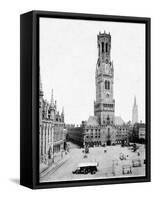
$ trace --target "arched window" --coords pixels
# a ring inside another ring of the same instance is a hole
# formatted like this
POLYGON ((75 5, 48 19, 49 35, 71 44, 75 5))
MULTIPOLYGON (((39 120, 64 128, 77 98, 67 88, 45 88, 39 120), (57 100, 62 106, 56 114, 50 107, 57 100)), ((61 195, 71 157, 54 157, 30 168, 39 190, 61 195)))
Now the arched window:
POLYGON ((107 117, 107 121, 109 122, 110 121, 110 117, 108 115, 107 117))
POLYGON ((44 119, 44 113, 42 111, 42 119, 44 119))
POLYGON ((106 52, 108 52, 108 43, 106 43, 106 52))
POLYGON ((108 89, 110 89, 110 81, 108 81, 108 89))
POLYGON ((49 120, 51 116, 51 113, 49 109, 48 111, 48 116, 49 120))
POLYGON ((101 98, 101 85, 99 83, 98 90, 99 90, 98 93, 98 97, 101 98))
POLYGON ((108 128, 108 140, 110 136, 110 128, 108 128))
POLYGON ((110 81, 105 80, 105 89, 108 89, 109 91, 110 87, 110 81))
POLYGON ((104 53, 104 42, 102 42, 102 53, 104 53))
POLYGON ((109 81, 105 80, 105 89, 109 88, 108 87, 108 82, 109 81))

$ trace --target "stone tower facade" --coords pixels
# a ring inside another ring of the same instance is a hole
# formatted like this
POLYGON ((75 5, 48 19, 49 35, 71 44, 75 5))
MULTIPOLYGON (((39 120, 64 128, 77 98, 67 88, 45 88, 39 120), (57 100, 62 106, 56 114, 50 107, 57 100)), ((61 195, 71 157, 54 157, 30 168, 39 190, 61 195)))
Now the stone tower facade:
POLYGON ((102 125, 114 125, 115 119, 115 101, 113 97, 113 93, 114 73, 113 63, 111 60, 111 35, 104 32, 105 33, 99 33, 97 37, 98 53, 98 58, 96 68, 95 80, 96 84, 96 100, 94 103, 94 114, 98 119, 99 124, 102 125))
POLYGON ((138 123, 138 107, 136 101, 136 97, 134 97, 134 103, 132 113, 132 124, 138 123))

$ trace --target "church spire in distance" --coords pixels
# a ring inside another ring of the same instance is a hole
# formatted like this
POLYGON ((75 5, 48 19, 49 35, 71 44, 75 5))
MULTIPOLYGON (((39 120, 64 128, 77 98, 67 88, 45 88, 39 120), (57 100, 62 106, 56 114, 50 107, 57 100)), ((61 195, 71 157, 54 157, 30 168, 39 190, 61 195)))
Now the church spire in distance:
POLYGON ((136 105, 136 96, 134 96, 134 105, 136 105))
POLYGON ((134 96, 134 102, 132 112, 132 124, 138 123, 138 107, 136 101, 136 96, 134 96))

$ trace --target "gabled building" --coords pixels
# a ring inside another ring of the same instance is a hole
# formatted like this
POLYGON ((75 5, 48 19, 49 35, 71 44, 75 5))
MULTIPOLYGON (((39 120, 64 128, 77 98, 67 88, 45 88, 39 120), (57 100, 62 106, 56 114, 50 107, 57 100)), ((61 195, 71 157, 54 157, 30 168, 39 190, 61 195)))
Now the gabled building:
POLYGON ((53 91, 54 90, 52 90, 50 103, 44 99, 44 96, 42 88, 42 84, 40 83, 39 103, 39 121, 40 129, 39 133, 40 149, 40 163, 48 164, 61 159, 65 146, 65 140, 64 121, 64 108, 61 113, 61 115, 57 109, 57 105, 55 100, 54 102, 53 91))

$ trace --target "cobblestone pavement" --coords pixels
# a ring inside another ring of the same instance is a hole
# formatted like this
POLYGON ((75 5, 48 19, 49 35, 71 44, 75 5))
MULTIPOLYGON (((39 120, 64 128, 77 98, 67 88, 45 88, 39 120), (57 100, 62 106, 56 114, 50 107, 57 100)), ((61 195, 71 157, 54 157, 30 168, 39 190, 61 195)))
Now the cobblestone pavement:
MULTIPOLYGON (((58 170, 53 173, 46 176, 40 181, 42 182, 62 181, 73 180, 92 179, 105 178, 115 178, 120 177, 141 176, 145 176, 145 166, 143 162, 145 158, 145 150, 144 145, 140 145, 140 146, 137 152, 132 152, 128 147, 122 147, 119 145, 115 145, 117 146, 98 147, 90 148, 89 151, 90 151, 87 158, 83 158, 84 154, 81 150, 84 150, 76 146, 73 146, 70 150, 69 154, 69 158, 58 170), (97 173, 93 175, 89 174, 83 175, 85 174, 72 174, 72 170, 73 172, 77 167, 77 165, 81 162, 88 162, 90 161, 95 161, 99 163, 98 169, 97 173), (132 174, 124 175, 122 173, 122 166, 125 165, 132 165, 132 159, 140 159, 142 163, 141 167, 133 167, 132 170, 132 174), (120 160, 119 157, 120 153, 124 153, 127 157, 127 159, 125 160, 120 160), (140 156, 136 153, 140 151, 140 156), (106 154, 103 150, 107 150, 106 154), (113 163, 117 163, 114 166, 113 163)), ((71 147, 71 142, 70 145, 71 147)))

